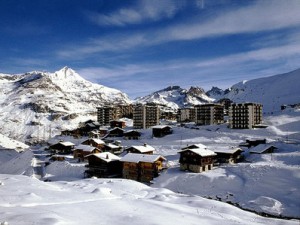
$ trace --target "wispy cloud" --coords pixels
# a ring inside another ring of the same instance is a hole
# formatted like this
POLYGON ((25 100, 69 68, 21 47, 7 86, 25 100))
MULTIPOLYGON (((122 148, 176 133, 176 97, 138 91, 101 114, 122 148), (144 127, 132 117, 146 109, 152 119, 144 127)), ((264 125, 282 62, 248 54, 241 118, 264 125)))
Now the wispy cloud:
MULTIPOLYGON (((140 30, 133 33, 116 33, 92 39, 80 44, 60 49, 57 53, 60 57, 79 58, 84 58, 97 53, 110 52, 114 53, 157 45, 174 41, 181 41, 196 40, 213 37, 220 37, 226 35, 232 35, 249 33, 253 33, 300 27, 300 2, 296 0, 278 1, 271 0, 267 1, 258 1, 254 4, 238 8, 231 8, 231 10, 221 11, 216 15, 212 16, 195 18, 188 23, 174 24, 170 26, 159 28, 155 30, 140 30)), ((159 5, 158 9, 154 7, 151 14, 151 7, 146 8, 150 11, 144 15, 156 15, 164 8, 160 4, 156 4, 159 5)), ((148 4, 153 1, 144 1, 148 4)), ((168 1, 159 1, 165 3, 168 1)))
POLYGON ((183 0, 182 1, 164 0, 165 1, 157 0, 143 0, 141 1, 137 1, 137 5, 131 7, 121 8, 116 11, 109 14, 103 14, 92 12, 86 13, 89 19, 93 22, 101 26, 122 26, 130 24, 139 24, 143 22, 156 21, 167 18, 171 18, 181 9, 184 4, 183 0))
POLYGON ((299 67, 300 53, 300 41, 287 45, 264 48, 247 52, 234 54, 228 56, 212 58, 205 60, 193 60, 187 59, 157 63, 147 64, 134 64, 109 68, 95 67, 79 69, 78 72, 85 77, 90 80, 96 81, 111 87, 115 82, 120 85, 114 87, 124 91, 130 95, 136 97, 137 93, 146 94, 169 85, 180 85, 185 86, 198 85, 207 89, 214 85, 224 88, 229 87, 235 83, 246 79, 278 74, 294 69, 299 67), (277 64, 278 61, 285 61, 286 63, 277 64))

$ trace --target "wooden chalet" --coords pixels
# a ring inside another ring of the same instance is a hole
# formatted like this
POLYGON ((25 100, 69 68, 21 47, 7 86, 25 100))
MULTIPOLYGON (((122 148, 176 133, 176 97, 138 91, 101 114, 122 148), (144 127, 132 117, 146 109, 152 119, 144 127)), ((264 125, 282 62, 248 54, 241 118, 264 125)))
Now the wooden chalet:
POLYGON ((262 154, 273 153, 275 149, 276 151, 277 147, 274 146, 269 144, 261 144, 256 146, 252 148, 251 148, 249 152, 252 154, 262 154))
POLYGON ((261 144, 266 144, 266 139, 247 139, 246 142, 241 143, 239 146, 243 147, 247 147, 249 148, 254 147, 261 144))
POLYGON ((90 177, 95 176, 101 178, 122 177, 122 164, 120 161, 120 157, 117 156, 109 152, 103 152, 101 153, 91 154, 87 156, 86 157, 88 161, 88 165, 85 166, 88 168, 85 172, 85 177, 90 177))
POLYGON ((152 136, 155 137, 164 137, 162 136, 168 135, 173 133, 173 131, 171 127, 167 125, 156 125, 158 126, 153 126, 152 129, 152 136))
POLYGON ((123 151, 122 146, 116 145, 112 143, 108 143, 104 145, 102 149, 104 152, 108 152, 118 155, 122 153, 123 151))
POLYGON ((153 154, 155 150, 152 146, 145 144, 144 145, 138 146, 132 146, 126 149, 127 153, 131 153, 144 154, 153 154))
POLYGON ((102 151, 96 147, 87 145, 80 144, 82 145, 75 146, 74 150, 73 151, 73 155, 74 159, 78 159, 80 161, 84 161, 85 157, 85 156, 95 153, 99 153, 102 151))
POLYGON ((51 151, 51 152, 55 153, 64 154, 68 154, 72 153, 72 151, 74 148, 75 144, 71 142, 59 141, 61 142, 59 142, 55 144, 50 146, 49 148, 51 151))
POLYGON ((79 131, 81 136, 88 136, 90 132, 94 130, 98 130, 100 128, 100 124, 97 122, 92 120, 88 120, 88 121, 81 123, 80 122, 80 126, 79 131))
POLYGON ((124 130, 118 127, 114 127, 116 128, 111 129, 108 134, 108 137, 123 137, 124 131, 124 130))
POLYGON ((89 145, 95 147, 99 149, 102 149, 104 147, 105 143, 103 140, 96 138, 91 138, 89 139, 88 139, 82 142, 81 144, 84 145, 89 145))
POLYGON ((159 175, 159 172, 165 168, 165 164, 163 163, 167 160, 165 158, 159 155, 148 155, 142 154, 128 153, 119 161, 123 162, 123 178, 130 179, 138 181, 150 183, 149 182, 159 175))
POLYGON ((189 148, 187 147, 178 152, 180 155, 180 161, 179 159, 180 165, 180 169, 198 173, 210 170, 213 168, 213 164, 216 153, 210 150, 208 150, 206 146, 204 147, 200 144, 198 148, 195 148, 194 145, 189 148))
POLYGON ((217 163, 228 163, 233 164, 238 162, 242 160, 243 156, 241 155, 244 151, 240 148, 233 148, 229 149, 218 149, 213 151, 217 154, 215 158, 217 163))
POLYGON ((107 127, 100 127, 98 132, 99 132, 100 137, 102 137, 106 136, 109 132, 107 127))
POLYGON ((113 128, 117 127, 120 128, 125 128, 126 126, 126 125, 125 121, 113 120, 111 121, 110 122, 110 127, 113 128))
POLYGON ((130 130, 125 132, 124 133, 124 139, 131 140, 138 140, 140 138, 141 134, 141 133, 135 130, 130 130))

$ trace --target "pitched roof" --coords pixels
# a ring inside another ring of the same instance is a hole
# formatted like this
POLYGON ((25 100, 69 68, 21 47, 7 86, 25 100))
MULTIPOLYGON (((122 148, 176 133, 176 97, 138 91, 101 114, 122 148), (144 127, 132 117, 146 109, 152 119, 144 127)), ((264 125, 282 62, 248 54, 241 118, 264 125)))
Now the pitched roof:
POLYGON ((150 155, 134 153, 127 153, 123 158, 122 157, 120 161, 125 162, 132 162, 136 163, 141 162, 148 162, 152 163, 160 159, 165 160, 166 160, 163 156, 159 155, 150 155))
POLYGON ((172 128, 170 126, 166 125, 155 125, 157 126, 153 126, 152 128, 157 129, 162 129, 167 127, 172 128))
POLYGON ((101 152, 103 153, 99 153, 91 154, 85 157, 88 157, 93 156, 103 160, 107 162, 116 161, 120 160, 121 158, 109 152, 101 152))
POLYGON ((112 149, 115 148, 119 148, 121 147, 114 144, 110 143, 104 145, 112 149))
POLYGON ((200 143, 199 144, 195 144, 189 145, 183 148, 182 149, 182 150, 189 149, 193 149, 198 148, 207 149, 207 146, 204 145, 200 143))
POLYGON ((244 152, 242 151, 245 151, 240 148, 217 148, 217 149, 213 151, 216 153, 231 154, 233 154, 239 151, 244 152))
POLYGON ((71 142, 66 141, 62 141, 56 144, 60 144, 66 146, 75 146, 75 144, 71 142))
POLYGON ((80 144, 82 145, 75 146, 74 150, 82 150, 86 152, 91 152, 95 149, 97 148, 92 146, 86 145, 80 144))
POLYGON ((105 142, 103 140, 95 138, 91 138, 93 139, 89 139, 91 140, 98 144, 105 144, 105 142))
POLYGON ((134 146, 130 147, 133 148, 142 153, 151 152, 151 151, 155 151, 155 150, 152 146, 148 145, 142 145, 140 146, 134 146))
POLYGON ((191 151, 198 155, 203 156, 201 157, 211 156, 215 156, 216 154, 215 152, 207 149, 201 148, 194 148, 192 149, 185 149, 178 152, 179 153, 187 151, 191 151))
POLYGON ((257 153, 261 154, 268 150, 268 149, 273 148, 278 149, 274 146, 269 144, 260 144, 250 149, 250 153, 257 153))

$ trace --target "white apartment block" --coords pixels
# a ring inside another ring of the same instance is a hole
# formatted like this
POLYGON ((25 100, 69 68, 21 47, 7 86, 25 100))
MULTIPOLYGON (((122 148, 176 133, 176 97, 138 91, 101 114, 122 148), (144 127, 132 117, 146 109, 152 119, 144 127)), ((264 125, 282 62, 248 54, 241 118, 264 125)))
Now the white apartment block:
POLYGON ((240 104, 234 103, 236 104, 231 104, 231 106, 229 109, 229 127, 233 129, 251 129, 255 127, 255 125, 261 124, 262 122, 262 104, 254 103, 238 103, 240 104))

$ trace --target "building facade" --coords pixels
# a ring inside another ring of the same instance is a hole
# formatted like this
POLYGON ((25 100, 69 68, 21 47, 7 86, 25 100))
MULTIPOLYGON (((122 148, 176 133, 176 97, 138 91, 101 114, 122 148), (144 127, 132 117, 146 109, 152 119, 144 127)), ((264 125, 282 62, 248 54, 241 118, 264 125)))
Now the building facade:
POLYGON ((112 106, 104 106, 102 107, 98 107, 97 110, 97 120, 100 124, 101 125, 107 126, 110 125, 110 121, 114 120, 118 120, 120 117, 120 111, 118 107, 112 106))
POLYGON ((148 128, 159 124, 159 121, 160 111, 158 106, 153 104, 149 105, 146 105, 138 104, 134 106, 133 117, 133 125, 135 129, 146 129, 148 128))
POLYGON ((183 109, 179 109, 177 115, 177 122, 181 123, 188 122, 194 122, 196 119, 195 108, 181 108, 183 109))
POLYGON ((236 104, 232 104, 229 110, 229 127, 233 129, 251 129, 255 127, 255 125, 261 124, 262 122, 262 104, 254 103, 234 103, 236 104))
POLYGON ((195 106, 196 116, 196 121, 195 121, 197 125, 209 125, 220 124, 224 123, 224 107, 220 104, 205 104, 201 105, 197 105, 195 106))

